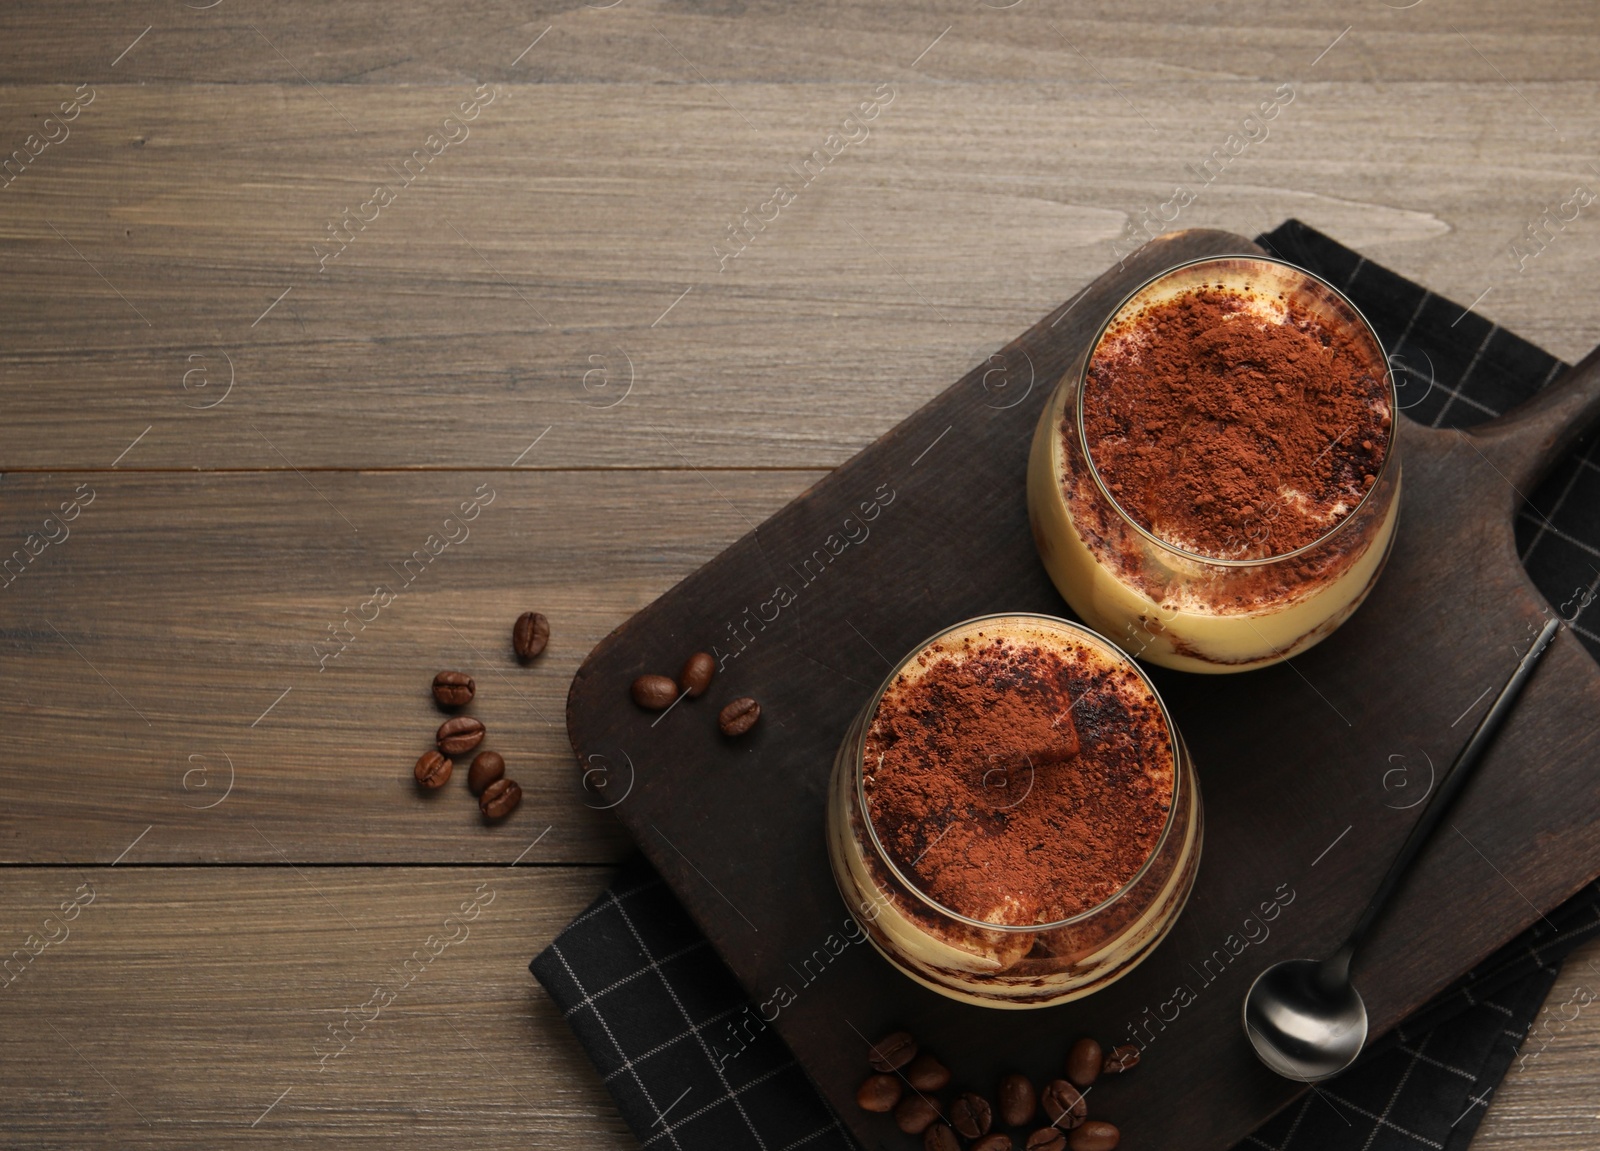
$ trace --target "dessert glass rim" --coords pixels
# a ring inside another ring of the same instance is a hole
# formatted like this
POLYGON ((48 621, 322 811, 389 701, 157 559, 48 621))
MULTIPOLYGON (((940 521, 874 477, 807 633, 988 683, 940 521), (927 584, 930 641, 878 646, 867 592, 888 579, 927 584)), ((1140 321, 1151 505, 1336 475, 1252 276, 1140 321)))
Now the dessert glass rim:
POLYGON ((1090 474, 1098 491, 1121 520, 1160 549, 1193 562, 1227 568, 1250 568, 1279 563, 1305 554, 1329 542, 1358 518, 1357 513, 1369 502, 1390 474, 1399 430, 1398 397, 1390 357, 1373 325, 1359 308, 1340 289, 1310 270, 1278 257, 1248 253, 1203 256, 1174 264, 1142 282, 1118 302, 1100 325, 1077 372, 1078 384, 1074 415, 1075 431, 1090 474), (1253 262, 1290 270, 1328 292, 1338 304, 1348 309, 1355 322, 1370 338, 1384 365, 1384 378, 1390 409, 1390 425, 1384 445, 1384 456, 1371 486, 1340 520, 1315 539, 1295 549, 1266 556, 1237 559, 1213 556, 1186 549, 1156 535, 1126 511, 1104 482, 1088 443, 1083 411, 1089 368, 1108 330, 1135 298, 1162 280, 1178 272, 1204 264, 1220 264, 1232 261, 1253 262))
POLYGON ((1185 753, 1170 711, 1145 670, 1110 640, 1081 623, 1039 612, 1003 611, 971 617, 941 629, 919 643, 889 671, 872 696, 864 713, 864 723, 860 736, 861 747, 853 754, 853 768, 857 807, 875 854, 897 881, 931 909, 962 924, 987 931, 1026 933, 1055 930, 1086 920, 1118 902, 1142 880, 1160 854, 1179 812, 1182 783, 1181 758, 1185 753), (882 699, 906 665, 942 638, 987 622, 1002 620, 1040 621, 1081 634, 1136 673, 1157 704, 1164 722, 1172 761, 1173 784, 1166 817, 1159 834, 1139 868, 1117 891, 1092 907, 1064 919, 1034 924, 998 924, 970 917, 941 904, 901 871, 878 836, 865 790, 865 740, 882 699))

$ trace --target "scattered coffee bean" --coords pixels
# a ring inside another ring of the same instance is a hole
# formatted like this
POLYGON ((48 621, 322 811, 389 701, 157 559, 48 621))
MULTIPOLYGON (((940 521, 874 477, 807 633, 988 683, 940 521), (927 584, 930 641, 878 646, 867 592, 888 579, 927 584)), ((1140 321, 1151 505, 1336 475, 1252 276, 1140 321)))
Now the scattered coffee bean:
POLYGON ((927 1128, 924 1137, 924 1151, 960 1151, 960 1143, 954 1130, 949 1125, 938 1123, 927 1128))
POLYGON ((1117 1046, 1105 1056, 1102 1068, 1102 1074, 1121 1074, 1138 1065, 1140 1058, 1140 1047, 1129 1044, 1117 1046))
POLYGON ((949 1121, 958 1132, 969 1139, 977 1139, 988 1133, 992 1123, 992 1109, 987 1100, 974 1092, 965 1092, 958 1096, 951 1105, 949 1111, 949 1121))
POLYGON ((459 755, 471 751, 481 743, 486 733, 486 729, 480 720, 470 716, 457 716, 446 721, 437 729, 436 740, 440 751, 448 755, 459 755))
POLYGON ((929 1092, 939 1091, 948 1085, 951 1079, 951 1072, 932 1055, 923 1053, 917 1056, 905 1069, 905 1077, 912 1087, 920 1091, 929 1092))
POLYGON ((1101 1072, 1103 1060, 1102 1047, 1094 1039, 1085 1037, 1076 1041, 1069 1052, 1066 1065, 1066 1075, 1071 1082, 1080 1088, 1086 1088, 1093 1084, 1101 1072))
POLYGON ((1010 1135, 1003 1133, 993 1133, 972 1144, 969 1151, 1014 1151, 1015 1145, 1010 1135))
POLYGON ((1056 1127, 1047 1127, 1035 1131, 1028 1136, 1025 1146, 1026 1151, 1065 1151, 1066 1145, 1066 1134, 1056 1127))
POLYGON ((1013 1073, 1005 1076, 1000 1082, 997 1093, 998 1110, 1003 1122, 1010 1126, 1023 1126, 1033 1119, 1037 1111, 1037 1093, 1030 1079, 1023 1074, 1013 1073))
POLYGON ((480 798, 480 810, 485 818, 491 820, 501 819, 510 814, 520 802, 522 795, 521 787, 513 780, 502 778, 488 785, 480 798))
POLYGON ((662 675, 650 674, 638 677, 632 684, 632 697, 636 704, 646 709, 660 711, 670 706, 677 697, 677 686, 671 678, 662 675))
POLYGON ((1120 1139, 1119 1129, 1111 1123, 1096 1120, 1087 1122, 1070 1133, 1067 1140, 1069 1151, 1113 1151, 1118 1146, 1120 1139))
POLYGON ((520 615, 514 626, 512 635, 514 651, 519 659, 524 662, 531 661, 542 653, 548 643, 550 631, 548 619, 540 612, 527 612, 520 615))
POLYGON ((421 786, 428 789, 436 789, 447 783, 453 772, 453 761, 431 748, 417 760, 414 770, 415 781, 421 786))
POLYGON ((678 687, 692 699, 700 697, 708 688, 714 676, 716 668, 715 660, 709 653, 697 652, 688 659, 681 671, 678 680, 678 687))
POLYGON ((468 787, 474 795, 481 795, 488 786, 504 776, 505 764, 503 757, 494 751, 482 751, 474 759, 468 771, 468 787))
POLYGON ((868 1061, 874 1069, 881 1072, 892 1072, 904 1067, 916 1057, 918 1048, 914 1039, 908 1032, 898 1031, 885 1036, 870 1047, 868 1061))
POLYGON ((1066 1080, 1059 1079, 1050 1081, 1041 1092, 1040 1101, 1046 1115, 1058 1128, 1071 1129, 1081 1125, 1087 1116, 1086 1101, 1076 1087, 1066 1080))
POLYGON ((892 1110, 900 1100, 903 1088, 900 1078, 893 1074, 878 1073, 868 1077, 859 1087, 856 1096, 858 1106, 869 1112, 886 1113, 892 1110))
POLYGON ((725 736, 735 737, 745 734, 754 726, 761 714, 760 704, 752 698, 742 697, 729 703, 721 710, 718 720, 720 729, 725 736))
POLYGON ((923 1134, 930 1125, 940 1118, 939 1108, 933 1100, 918 1094, 912 1094, 904 1097, 895 1109, 895 1121, 902 1132, 911 1135, 923 1134))
POLYGON ((437 703, 442 707, 452 708, 464 706, 471 701, 475 693, 475 683, 472 677, 464 673, 453 671, 440 671, 434 678, 432 685, 432 694, 437 703))

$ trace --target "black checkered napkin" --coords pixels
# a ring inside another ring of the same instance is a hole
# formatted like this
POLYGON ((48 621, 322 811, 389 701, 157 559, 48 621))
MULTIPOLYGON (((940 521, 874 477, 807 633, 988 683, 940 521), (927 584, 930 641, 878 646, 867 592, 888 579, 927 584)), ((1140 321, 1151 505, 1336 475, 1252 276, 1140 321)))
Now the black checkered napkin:
MULTIPOLYGON (((530 965, 563 1013, 643 1146, 688 1151, 853 1151, 855 1146, 772 1028, 760 1029, 738 1060, 719 1065, 705 1037, 751 1004, 665 884, 641 857, 634 858, 610 887, 530 965)), ((1600 884, 1595 884, 1467 975, 1372 1048, 1354 1069, 1319 1088, 1242 1142, 1235 1151, 1419 1151, 1423 1148, 1465 1151, 1498 1082, 1515 1059, 1537 1060, 1548 1026, 1527 1034, 1567 952, 1600 933, 1600 884)))
POLYGON ((1310 1093, 1241 1143, 1234 1151, 1421 1151, 1425 1148, 1465 1151, 1498 1084, 1516 1059, 1531 1064, 1541 1055, 1549 1028, 1531 1028, 1568 952, 1600 934, 1600 882, 1589 887, 1469 973, 1369 1049, 1354 1068, 1310 1093))
POLYGON ((641 857, 635 857, 610 887, 532 962, 531 970, 549 992, 595 1064, 626 1121, 645 1147, 693 1151, 798 1151, 854 1151, 855 1145, 772 1028, 761 1028, 737 1060, 718 1062, 706 1037, 750 1004, 737 982, 658 875, 641 857))
MULTIPOLYGON (((612 886, 530 964, 584 1046, 642 1145, 679 1151, 852 1151, 855 1145, 772 1028, 761 1029, 737 1061, 718 1063, 706 1036, 750 1005, 735 979, 649 864, 635 858, 612 886)), ((1538 1059, 1544 1028, 1529 1033, 1567 952, 1600 933, 1600 884, 1594 884, 1471 972, 1371 1048, 1354 1068, 1310 1093, 1241 1143, 1234 1151, 1464 1151, 1511 1061, 1538 1059)), ((1345 291, 1376 327, 1401 376, 1400 401, 1408 416, 1434 426, 1464 426, 1500 414, 1556 377, 1565 365, 1535 346, 1292 220, 1257 240, 1278 254, 1319 274, 1345 291)), ((1516 524, 1519 553, 1542 593, 1576 619, 1574 629, 1600 659, 1600 629, 1582 615, 1600 584, 1600 471, 1592 449, 1562 461, 1531 498, 1516 524)))

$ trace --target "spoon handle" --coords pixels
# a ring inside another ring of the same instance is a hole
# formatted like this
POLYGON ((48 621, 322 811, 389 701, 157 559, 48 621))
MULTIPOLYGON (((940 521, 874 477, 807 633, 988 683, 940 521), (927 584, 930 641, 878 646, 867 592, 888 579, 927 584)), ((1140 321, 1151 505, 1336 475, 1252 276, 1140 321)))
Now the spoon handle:
POLYGON ((1320 966, 1319 979, 1332 986, 1347 981, 1350 962, 1355 950, 1372 926, 1429 838, 1443 819, 1453 800, 1466 784, 1563 621, 1559 616, 1552 616, 1539 634, 1451 767, 1440 782, 1436 792, 1416 823, 1353 930, 1338 951, 1320 966))

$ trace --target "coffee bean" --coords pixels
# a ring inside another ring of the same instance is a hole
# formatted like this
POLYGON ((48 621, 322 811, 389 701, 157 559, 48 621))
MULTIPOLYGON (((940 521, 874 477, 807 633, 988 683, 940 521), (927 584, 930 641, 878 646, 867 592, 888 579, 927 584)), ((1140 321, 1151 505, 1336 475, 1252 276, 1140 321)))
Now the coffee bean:
POLYGON ((721 710, 718 720, 720 729, 725 736, 735 737, 745 734, 754 726, 761 714, 760 704, 752 698, 742 697, 729 703, 721 710))
POLYGON ((704 652, 697 652, 690 657, 681 670, 678 680, 678 687, 691 698, 699 698, 711 684, 716 668, 714 657, 704 652))
POLYGON ((1101 1045, 1093 1039, 1085 1037, 1076 1041, 1069 1052, 1066 1065, 1066 1076, 1072 1083, 1081 1088, 1086 1088, 1093 1084, 1101 1072, 1103 1059, 1101 1045))
POLYGON ((499 820, 510 814, 520 802, 522 795, 521 787, 513 780, 501 778, 488 785, 480 798, 480 809, 484 817, 489 820, 499 820))
POLYGON ((939 1123, 928 1127, 924 1135, 924 1151, 960 1151, 960 1143, 953 1129, 945 1124, 939 1123))
POLYGON ((993 1133, 972 1144, 968 1151, 1014 1151, 1014 1143, 1010 1135, 1003 1133, 993 1133))
POLYGON ((940 1111, 933 1100, 918 1094, 912 1094, 904 1097, 895 1109, 895 1121, 902 1132, 911 1135, 922 1134, 933 1123, 940 1118, 940 1111))
POLYGON ((895 1071, 903 1067, 914 1059, 918 1050, 916 1042, 908 1032, 898 1031, 886 1036, 870 1047, 868 1061, 874 1069, 881 1072, 895 1071))
POLYGON ((1013 1073, 1002 1078, 997 1091, 998 1110, 1003 1122, 1010 1126, 1023 1126, 1033 1119, 1037 1111, 1037 1094, 1031 1081, 1024 1075, 1013 1073))
POLYGON ((924 1053, 917 1056, 905 1069, 905 1076, 910 1085, 919 1091, 932 1092, 941 1090, 948 1085, 951 1079, 951 1072, 932 1055, 924 1053))
POLYGON ((457 716, 446 721, 437 729, 436 740, 440 751, 448 755, 459 755, 471 751, 481 743, 486 733, 486 729, 480 720, 470 716, 457 716))
POLYGON ((970 1139, 976 1139, 986 1134, 992 1125, 992 1110, 987 1100, 974 1092, 965 1092, 956 1098, 949 1108, 949 1121, 959 1133, 970 1139))
POLYGON ((464 673, 453 671, 440 671, 434 678, 432 685, 432 693, 437 703, 442 707, 452 708, 464 706, 471 701, 475 693, 475 683, 472 677, 464 673))
POLYGON ((548 643, 550 631, 548 619, 541 613, 535 612, 525 612, 516 621, 512 632, 513 647, 518 659, 524 662, 531 661, 542 653, 548 643))
POLYGON ((663 710, 671 705, 677 697, 677 686, 671 678, 662 675, 651 674, 638 677, 633 683, 631 688, 632 696, 636 704, 649 710, 663 710))
POLYGON ((1141 1050, 1137 1045, 1118 1045, 1105 1056, 1102 1068, 1102 1074, 1119 1074, 1128 1071, 1139 1064, 1141 1050))
POLYGON ((1026 1151, 1065 1151, 1066 1143, 1065 1133, 1054 1127, 1047 1127, 1035 1131, 1029 1135, 1025 1144, 1026 1151))
POLYGON ((858 1106, 869 1112, 886 1113, 892 1110, 900 1100, 903 1088, 900 1078, 893 1074, 878 1073, 868 1077, 859 1087, 856 1096, 858 1106))
POLYGON ((1056 1126, 1065 1129, 1074 1128, 1082 1124, 1087 1115, 1086 1101, 1076 1087, 1066 1080, 1051 1080, 1042 1091, 1040 1101, 1046 1115, 1056 1126))
POLYGON ((505 764, 503 757, 494 751, 483 751, 476 756, 469 769, 468 778, 468 787, 474 795, 481 795, 488 786, 504 776, 505 764))
POLYGON ((417 760, 414 770, 414 776, 417 783, 427 789, 435 789, 443 786, 451 777, 453 770, 453 761, 431 748, 417 760))
POLYGON ((1120 1130, 1111 1123, 1096 1120, 1087 1122, 1070 1133, 1067 1141, 1070 1151, 1114 1151, 1120 1141, 1120 1130))

